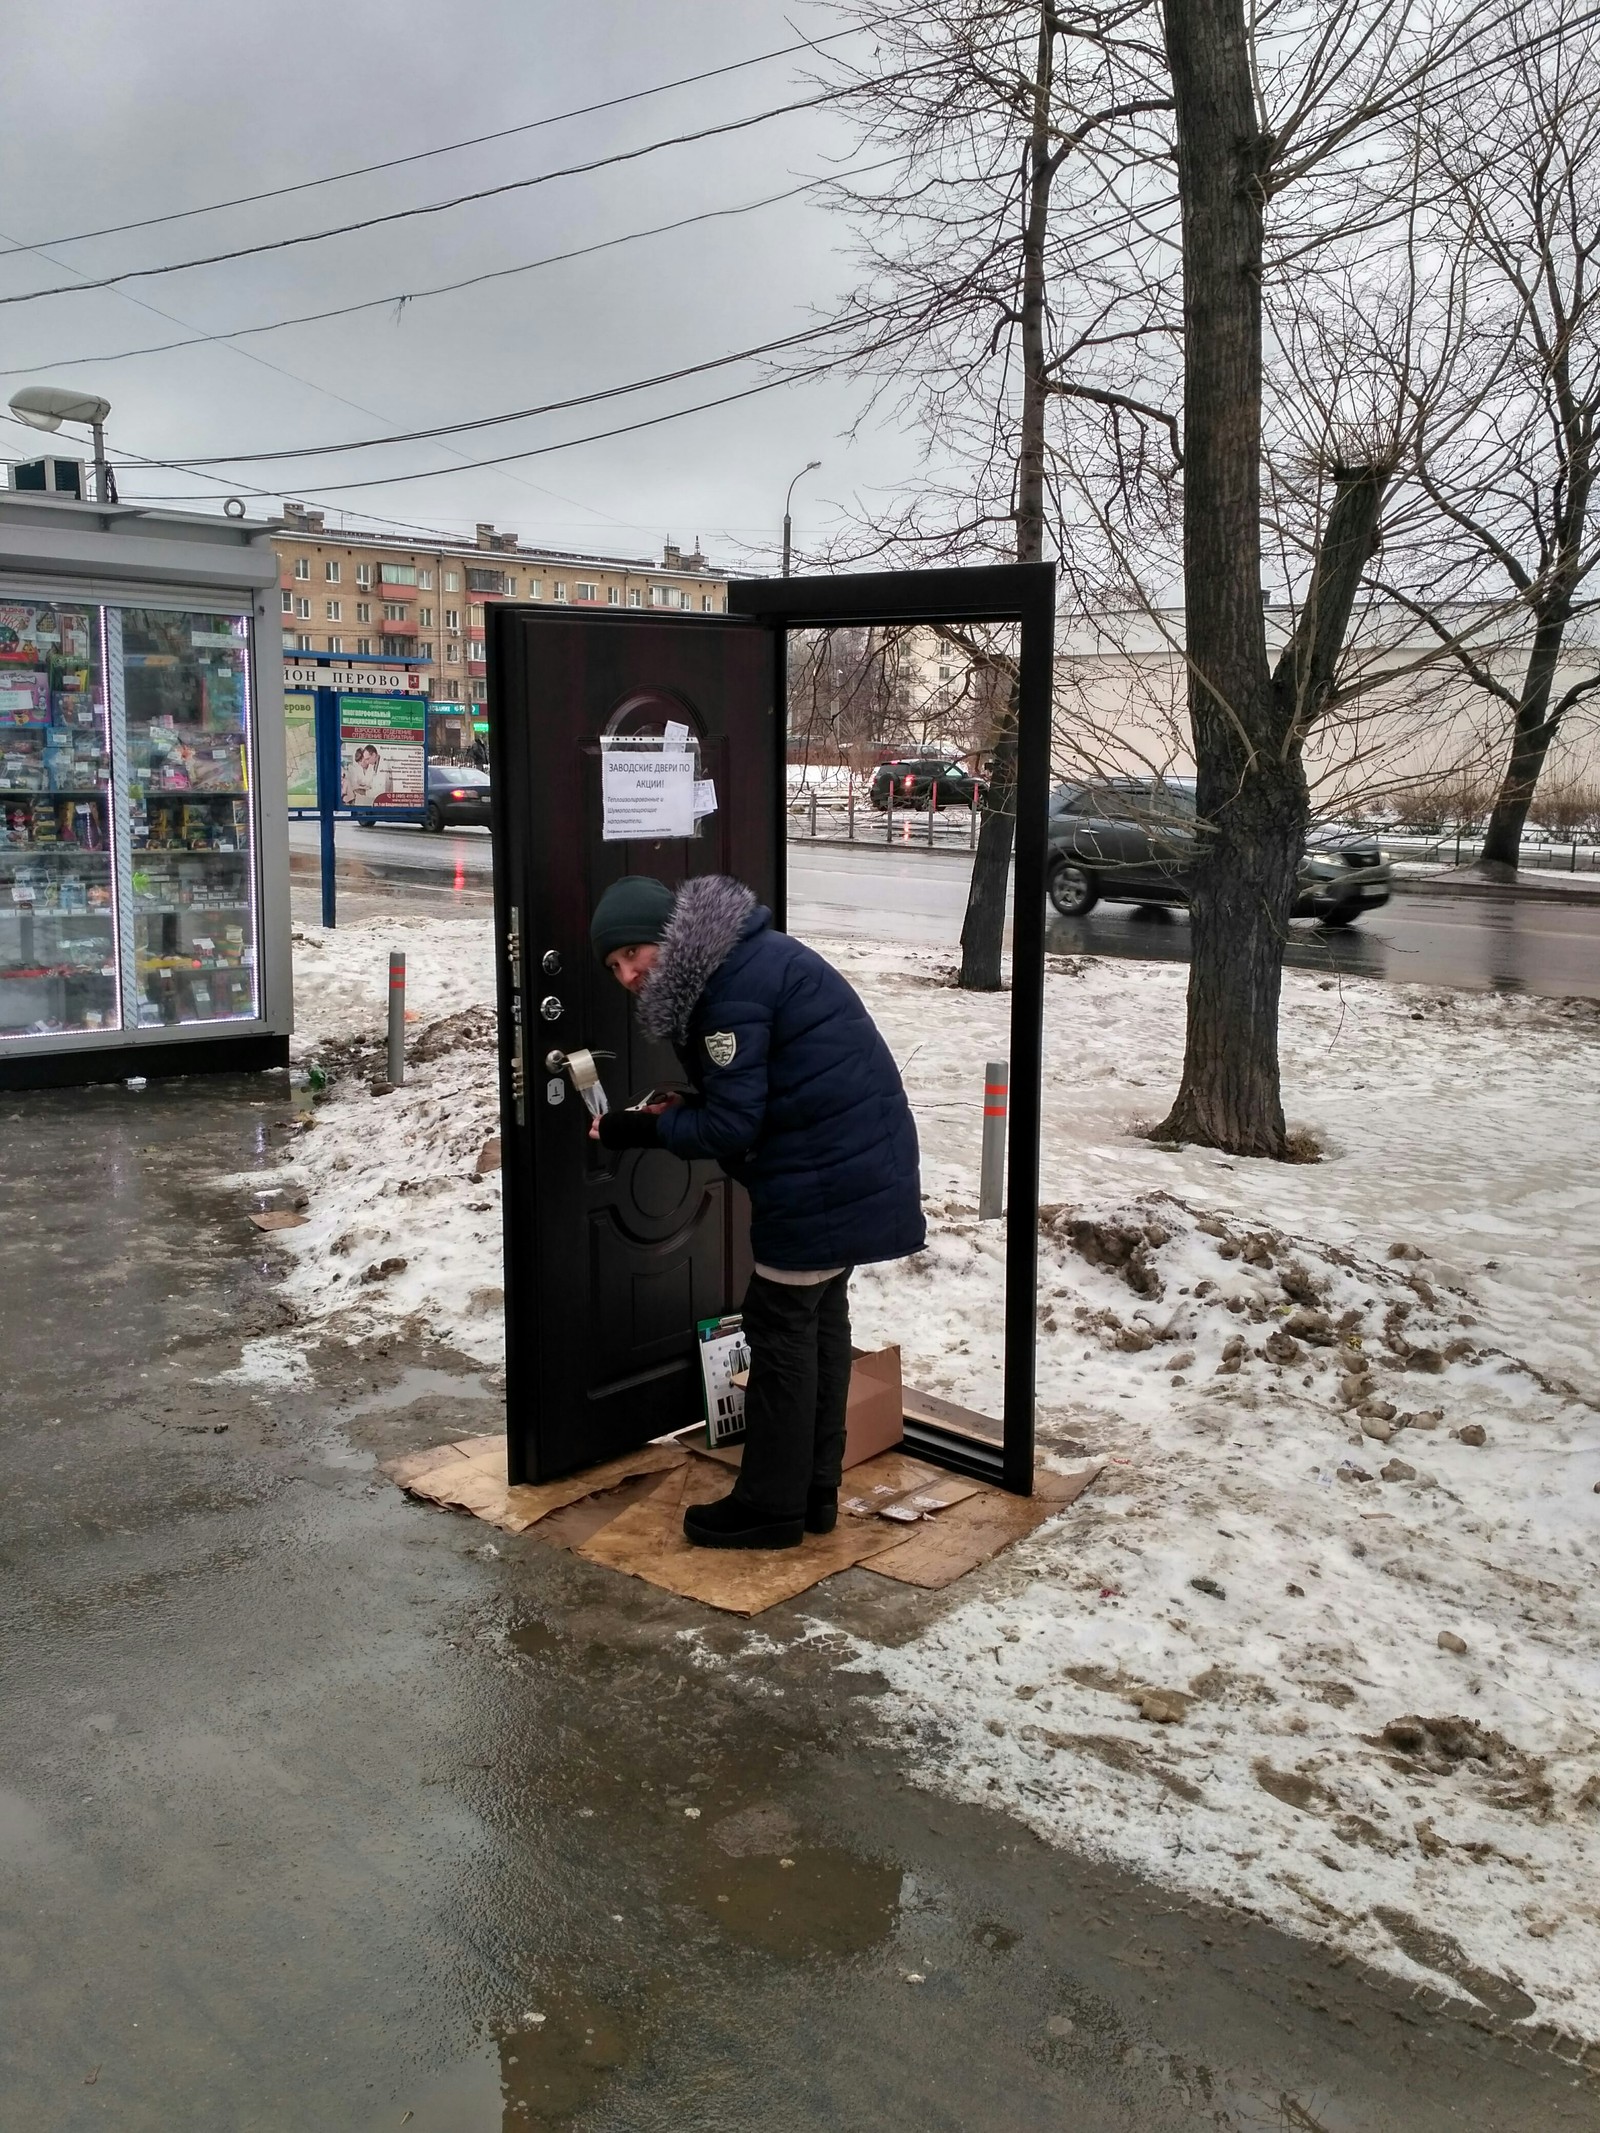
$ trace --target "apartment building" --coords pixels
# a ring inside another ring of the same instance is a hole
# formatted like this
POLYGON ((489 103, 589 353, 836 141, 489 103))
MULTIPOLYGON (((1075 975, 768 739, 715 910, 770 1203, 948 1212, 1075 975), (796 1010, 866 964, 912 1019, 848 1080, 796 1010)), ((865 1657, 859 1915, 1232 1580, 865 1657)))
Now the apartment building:
POLYGON ((711 570, 698 547, 687 553, 669 542, 658 562, 523 545, 515 533, 480 523, 474 537, 347 532, 329 529, 322 512, 286 501, 276 537, 285 653, 321 653, 404 664, 423 673, 441 750, 460 747, 483 722, 486 692, 485 615, 498 600, 671 613, 722 613, 726 607, 726 577, 711 570))

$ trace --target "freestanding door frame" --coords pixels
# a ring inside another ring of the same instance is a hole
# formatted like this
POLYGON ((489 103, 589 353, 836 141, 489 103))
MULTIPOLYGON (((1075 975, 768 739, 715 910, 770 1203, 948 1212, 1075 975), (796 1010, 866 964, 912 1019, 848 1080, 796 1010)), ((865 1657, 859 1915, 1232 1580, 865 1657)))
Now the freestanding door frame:
MULTIPOLYGON (((731 582, 729 612, 768 624, 774 632, 775 699, 787 722, 787 633, 790 629, 967 621, 1020 625, 1010 1060, 1010 1140, 1008 1164, 1003 1430, 1001 1445, 917 1417, 906 1420, 906 1446, 930 1461, 979 1476, 1022 1496, 1032 1494, 1035 1439, 1038 1189, 1041 1124, 1046 877, 1056 595, 1053 563, 731 582)), ((780 775, 774 797, 778 818, 779 924, 787 922, 786 779, 780 775)))
MULTIPOLYGON (((906 1446, 928 1460, 1026 1495, 1032 1494, 1035 1426, 1037 1227, 1040 1140, 1045 913, 1055 608, 1055 566, 1033 564, 729 583, 728 613, 768 629, 774 662, 771 701, 781 721, 769 801, 777 924, 787 923, 786 765, 780 736, 787 731, 787 633, 797 628, 954 622, 1006 623, 1020 626, 1010 1060, 1010 1110, 1002 1442, 915 1416, 905 1421, 906 1446)), ((538 1069, 529 1049, 540 1041, 527 1010, 540 982, 506 870, 509 795, 498 776, 494 788, 502 1107, 508 1149, 516 1148, 538 1069)), ((500 731, 501 631, 492 625, 489 637, 490 704, 497 766, 503 773, 518 747, 532 747, 537 736, 500 731)), ((536 1278, 533 1255, 515 1229, 514 1198, 507 1197, 506 1283, 507 1329, 520 1307, 522 1284, 536 1278)), ((527 1477, 513 1440, 512 1480, 527 1477)), ((620 618, 602 612, 593 618, 597 627, 614 626, 620 618)))

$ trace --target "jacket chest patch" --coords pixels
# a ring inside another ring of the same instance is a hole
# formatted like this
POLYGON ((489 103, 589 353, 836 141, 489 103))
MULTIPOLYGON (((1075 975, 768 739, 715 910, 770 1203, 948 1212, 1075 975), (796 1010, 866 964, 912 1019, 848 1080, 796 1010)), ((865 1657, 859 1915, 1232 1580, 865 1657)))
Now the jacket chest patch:
POLYGON ((734 1033, 725 1031, 709 1033, 704 1040, 706 1053, 712 1064, 722 1068, 732 1064, 736 1055, 737 1041, 734 1033))

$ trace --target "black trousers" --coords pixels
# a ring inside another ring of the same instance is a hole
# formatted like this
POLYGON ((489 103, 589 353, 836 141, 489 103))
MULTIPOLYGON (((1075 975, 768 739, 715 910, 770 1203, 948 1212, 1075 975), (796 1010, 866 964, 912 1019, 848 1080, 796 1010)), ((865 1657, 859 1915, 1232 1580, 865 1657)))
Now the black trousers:
POLYGON ((736 1496, 742 1502, 777 1519, 801 1517, 811 1487, 837 1488, 841 1478, 851 1360, 851 1333, 848 1303, 849 1268, 825 1283, 792 1286, 752 1275, 743 1303, 743 1328, 752 1355, 745 1404, 746 1438, 736 1496))

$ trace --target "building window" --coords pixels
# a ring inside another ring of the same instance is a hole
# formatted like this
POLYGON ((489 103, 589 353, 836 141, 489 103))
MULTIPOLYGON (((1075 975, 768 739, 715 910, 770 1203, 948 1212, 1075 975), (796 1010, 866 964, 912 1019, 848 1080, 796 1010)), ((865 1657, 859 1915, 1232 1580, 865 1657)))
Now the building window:
POLYGON ((355 610, 355 614, 357 622, 371 622, 371 604, 367 602, 357 602, 355 610))
POLYGON ((434 574, 431 569, 421 568, 417 574, 417 582, 419 589, 432 590, 434 585, 434 574))
POLYGON ((469 567, 466 572, 468 592, 499 594, 506 590, 506 575, 500 570, 469 567))
POLYGON ((417 575, 415 566, 389 563, 382 563, 379 568, 380 581, 384 585, 415 586, 417 575))
POLYGON ((714 605, 712 595, 706 594, 702 596, 702 611, 706 613, 710 613, 714 611, 714 605))
POLYGON ((484 641, 473 640, 468 643, 467 651, 469 661, 482 662, 485 658, 486 654, 484 641))
POLYGON ((634 588, 628 592, 628 606, 636 609, 641 607, 643 603, 641 588, 634 588))
POLYGON ((337 635, 330 635, 327 640, 327 649, 330 654, 342 654, 343 650, 342 638, 337 635))
POLYGON ((517 580, 514 574, 506 574, 503 583, 503 592, 508 596, 515 596, 517 589, 517 580))
POLYGON ((294 611, 294 595, 285 589, 281 594, 282 608, 283 615, 292 615, 294 611))
POLYGON ((324 570, 326 583, 335 584, 340 583, 341 575, 341 563, 335 559, 331 559, 325 562, 324 570))
POLYGON ((342 601, 337 599, 330 599, 325 603, 326 619, 336 622, 342 620, 342 601))
POLYGON ((445 571, 442 575, 441 590, 450 593, 459 593, 461 589, 461 574, 457 571, 445 571))
POLYGON ((528 584, 528 599, 533 600, 543 599, 543 585, 541 579, 530 577, 528 584))
POLYGON ((296 598, 295 605, 295 613, 299 619, 310 619, 311 605, 309 598, 301 596, 296 598))
POLYGON ((356 642, 356 657, 371 657, 371 638, 359 637, 356 642))
POLYGON ((405 604, 400 602, 387 601, 382 604, 382 611, 383 619, 387 621, 403 621, 407 619, 409 612, 405 604))
POLYGON ((473 627, 483 627, 485 618, 485 611, 482 603, 474 603, 469 606, 469 625, 473 627))
POLYGON ((461 650, 459 642, 448 642, 446 648, 446 663, 459 664, 461 657, 461 650))
POLYGON ((441 684, 441 693, 445 700, 459 700, 459 683, 452 679, 446 679, 441 684))
POLYGON ((414 645, 412 641, 404 637, 381 636, 379 641, 380 656, 392 658, 407 658, 414 655, 414 645))
POLYGON ((434 658, 434 646, 430 643, 419 643, 416 647, 416 656, 423 660, 432 662, 434 658))
POLYGON ((607 587, 607 604, 614 607, 620 605, 620 588, 614 585, 607 587))
POLYGON ((553 588, 553 598, 558 603, 566 603, 568 598, 568 590, 566 584, 561 581, 556 581, 553 588))
POLYGON ((486 683, 482 680, 475 679, 469 683, 470 700, 477 704, 486 701, 486 683))
POLYGON ((355 576, 358 587, 365 589, 370 589, 373 583, 373 566, 369 563, 358 563, 355 567, 355 576))
POLYGON ((444 610, 444 628, 449 631, 459 631, 461 624, 460 610, 451 608, 444 610))
POLYGON ((293 567, 293 576, 298 581, 305 581, 310 579, 310 563, 308 558, 300 557, 295 560, 293 567))
POLYGON ((434 611, 429 605, 418 608, 418 622, 421 627, 431 628, 434 623, 434 611))
POLYGON ((577 581, 574 588, 574 596, 579 601, 592 602, 598 599, 599 588, 595 583, 586 581, 577 581))

